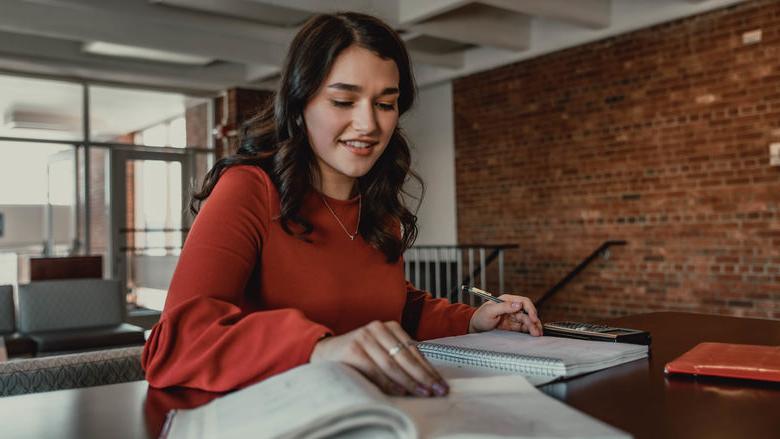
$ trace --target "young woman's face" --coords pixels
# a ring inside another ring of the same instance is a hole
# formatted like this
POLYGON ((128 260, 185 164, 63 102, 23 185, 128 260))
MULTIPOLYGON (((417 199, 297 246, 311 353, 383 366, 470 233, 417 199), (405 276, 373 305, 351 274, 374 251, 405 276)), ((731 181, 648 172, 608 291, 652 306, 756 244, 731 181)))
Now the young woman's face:
POLYGON ((323 188, 326 184, 352 182, 369 171, 385 149, 398 122, 399 72, 394 61, 381 58, 369 50, 353 45, 342 51, 336 59, 329 73, 320 88, 304 108, 304 115, 309 141, 317 160, 323 188))

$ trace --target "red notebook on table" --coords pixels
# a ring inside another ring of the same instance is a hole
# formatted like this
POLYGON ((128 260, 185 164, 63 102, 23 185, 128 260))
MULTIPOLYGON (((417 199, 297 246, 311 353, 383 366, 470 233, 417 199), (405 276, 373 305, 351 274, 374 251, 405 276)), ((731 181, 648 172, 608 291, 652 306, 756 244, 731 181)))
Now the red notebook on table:
POLYGON ((668 374, 676 373, 771 381, 780 382, 780 346, 771 346, 717 343, 705 342, 698 345, 674 360, 666 364, 664 371, 668 374))

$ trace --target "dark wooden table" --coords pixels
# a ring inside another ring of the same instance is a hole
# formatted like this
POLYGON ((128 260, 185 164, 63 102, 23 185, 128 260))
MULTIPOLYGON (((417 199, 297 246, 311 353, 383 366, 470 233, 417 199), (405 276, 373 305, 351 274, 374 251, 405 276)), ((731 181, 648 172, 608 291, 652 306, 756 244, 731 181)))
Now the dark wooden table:
POLYGON ((719 342, 780 346, 780 321, 726 317, 685 313, 658 312, 603 321, 613 326, 648 330, 652 336, 651 355, 648 360, 634 362, 548 386, 557 387, 550 392, 569 405, 640 438, 780 438, 780 384, 754 381, 682 376, 665 376, 663 372, 664 365, 701 342, 719 342))
MULTIPOLYGON (((649 330, 653 338, 651 359, 637 361, 559 383, 543 386, 543 390, 580 410, 632 434, 637 438, 780 438, 780 385, 753 381, 675 377, 664 377, 663 365, 702 341, 780 345, 780 321, 735 318, 681 313, 653 313, 605 321, 613 325, 649 330)), ((144 381, 113 385, 0 398, 0 438, 156 438, 161 429, 167 411, 173 408, 190 408, 207 402, 220 395, 184 389, 164 390, 150 389, 144 381)))

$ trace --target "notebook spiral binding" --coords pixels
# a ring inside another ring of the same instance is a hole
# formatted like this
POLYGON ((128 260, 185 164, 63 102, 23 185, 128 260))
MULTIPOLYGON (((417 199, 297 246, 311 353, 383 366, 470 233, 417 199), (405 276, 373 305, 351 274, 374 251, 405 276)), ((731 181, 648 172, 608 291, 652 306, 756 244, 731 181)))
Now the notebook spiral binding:
POLYGON ((495 352, 489 352, 468 348, 464 348, 426 343, 420 343, 416 345, 426 358, 448 361, 471 366, 485 367, 518 373, 526 375, 547 376, 560 376, 563 365, 559 359, 495 352))

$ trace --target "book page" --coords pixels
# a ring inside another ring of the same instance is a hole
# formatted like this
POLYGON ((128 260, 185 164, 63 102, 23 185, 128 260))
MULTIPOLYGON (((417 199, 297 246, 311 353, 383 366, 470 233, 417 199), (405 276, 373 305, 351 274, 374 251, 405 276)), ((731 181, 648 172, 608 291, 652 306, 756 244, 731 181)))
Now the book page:
POLYGON ((242 439, 251 437, 318 438, 342 433, 347 436, 364 437, 368 430, 373 437, 390 437, 409 438, 416 437, 415 428, 407 416, 387 403, 385 396, 359 373, 348 366, 336 362, 304 365, 244 389, 217 399, 201 407, 191 410, 182 410, 174 415, 167 438, 172 439, 211 438, 242 439))
POLYGON ((629 438, 627 434, 580 412, 542 393, 520 375, 449 380, 451 393, 445 398, 430 398, 396 397, 390 398, 396 405, 413 418, 421 438, 444 439, 470 438, 474 439, 507 438, 629 438))
POLYGON ((566 372, 564 376, 571 376, 608 367, 641 358, 647 357, 648 347, 643 345, 582 340, 548 336, 534 337, 528 334, 501 330, 495 330, 489 332, 442 338, 423 342, 434 344, 473 349, 485 351, 484 355, 489 356, 490 352, 507 353, 535 357, 541 357, 561 360, 565 366, 566 372))

